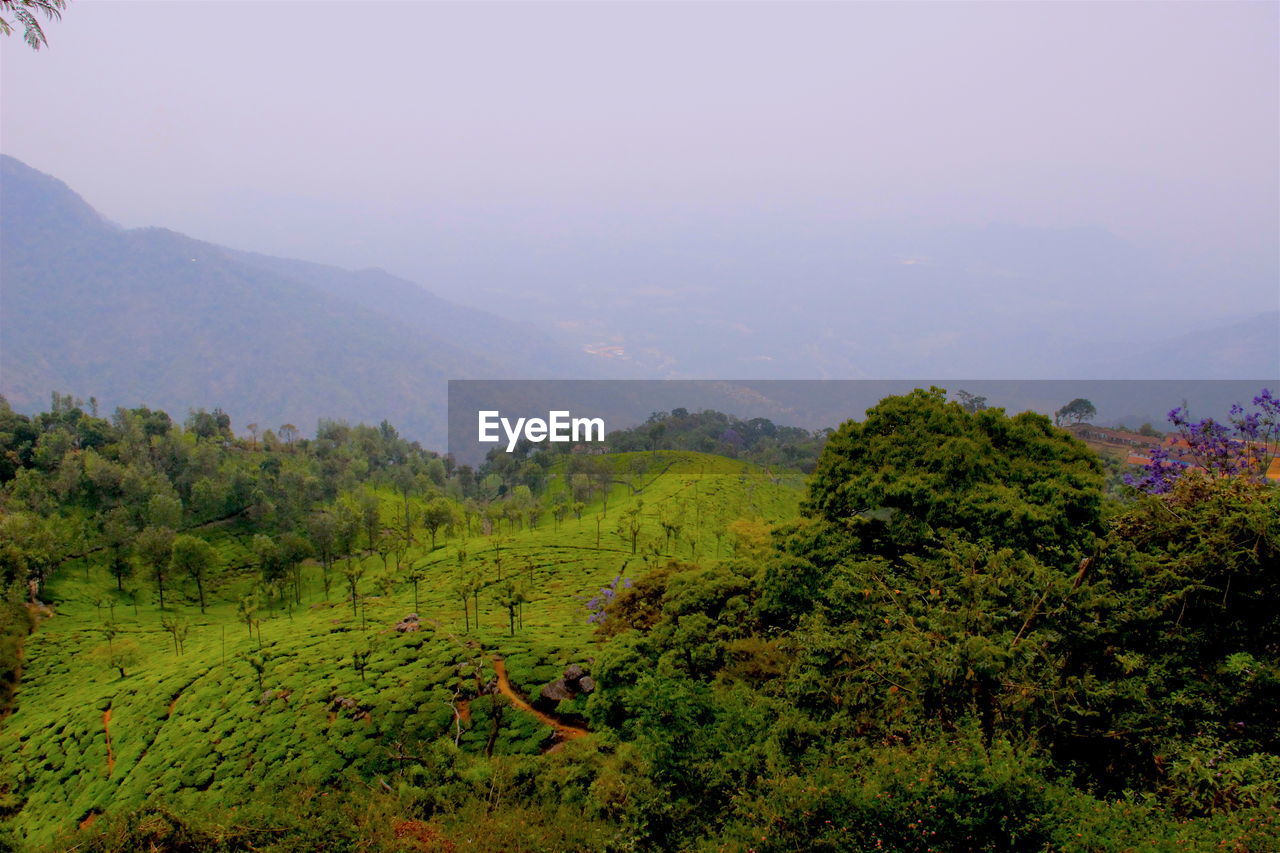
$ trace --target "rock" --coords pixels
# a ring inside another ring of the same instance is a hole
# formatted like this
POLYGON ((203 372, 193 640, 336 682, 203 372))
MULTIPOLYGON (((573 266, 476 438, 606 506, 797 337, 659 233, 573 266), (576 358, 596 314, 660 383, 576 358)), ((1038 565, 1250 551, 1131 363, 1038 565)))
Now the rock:
POLYGON ((540 692, 540 698, 554 703, 573 698, 574 694, 569 688, 564 679, 559 679, 544 686, 540 692))
POLYGON ((578 686, 579 691, 584 694, 588 694, 594 691, 595 687, 595 681, 589 676, 584 676, 579 679, 578 686))
POLYGON ((401 633, 415 632, 420 630, 419 618, 417 613, 410 613, 394 626, 394 630, 401 633))
POLYGON ((575 683, 586 674, 586 670, 579 664, 570 664, 564 671, 564 681, 571 684, 575 683))

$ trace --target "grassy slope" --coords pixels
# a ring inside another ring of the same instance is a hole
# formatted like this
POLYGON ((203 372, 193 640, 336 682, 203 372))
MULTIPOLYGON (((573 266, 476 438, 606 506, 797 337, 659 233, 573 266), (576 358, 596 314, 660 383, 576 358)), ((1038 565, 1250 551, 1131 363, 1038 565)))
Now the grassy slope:
MULTIPOLYGON (((176 584, 171 597, 192 622, 184 654, 177 657, 152 599, 154 589, 144 583, 138 615, 99 566, 67 565, 48 587, 58 610, 30 639, 18 709, 0 730, 0 761, 27 777, 25 805, 11 823, 33 845, 43 844, 94 812, 132 808, 156 793, 179 805, 210 799, 224 806, 244 802, 255 792, 297 783, 331 785, 346 775, 373 775, 390 767, 389 750, 399 741, 409 752, 454 730, 450 699, 460 679, 457 667, 476 656, 463 642, 476 639, 484 648, 486 680, 492 676, 491 654, 504 656, 513 685, 532 696, 568 664, 591 658, 591 634, 581 601, 619 573, 637 575, 645 565, 614 531, 618 517, 638 499, 644 500, 645 541, 663 543, 655 512, 665 501, 686 501, 697 546, 683 543, 674 557, 712 559, 720 548, 713 530, 738 517, 786 518, 794 514, 800 494, 800 475, 776 476, 740 462, 691 453, 620 454, 614 464, 642 490, 637 499, 628 485, 615 485, 596 551, 597 502, 556 529, 548 513, 537 529, 500 533, 504 577, 517 572, 527 590, 523 629, 508 637, 507 612, 498 603, 493 537, 471 537, 466 561, 492 585, 480 594, 481 625, 465 635, 461 604, 454 594, 459 539, 442 540, 433 553, 422 547, 412 556, 427 572, 418 589, 424 630, 401 635, 390 628, 414 608, 412 586, 402 580, 389 598, 379 595, 371 578, 383 568, 381 558, 371 554, 364 583, 367 628, 345 600, 343 577, 336 571, 329 602, 323 600, 318 567, 308 567, 301 609, 261 614, 261 653, 231 603, 254 583, 251 570, 242 569, 217 586, 204 616, 194 604, 193 590, 176 584), (116 600, 117 641, 131 637, 143 654, 125 678, 92 659, 89 651, 105 642, 102 626, 110 611, 101 601, 116 600), (364 681, 351 664, 356 649, 370 652, 364 681), (257 654, 266 660, 262 691, 248 659, 257 654), (358 709, 334 709, 335 696, 357 699, 358 709), (650 466, 646 473, 632 474, 637 463, 650 466)), ((551 730, 526 713, 506 711, 495 751, 535 753, 546 743, 551 730)), ((489 735, 488 699, 478 699, 459 743, 464 751, 482 752, 489 735)), ((225 527, 211 534, 227 566, 248 564, 244 533, 225 527)), ((393 495, 384 496, 388 516, 396 508, 393 495)), ((564 485, 553 478, 551 493, 564 485)))

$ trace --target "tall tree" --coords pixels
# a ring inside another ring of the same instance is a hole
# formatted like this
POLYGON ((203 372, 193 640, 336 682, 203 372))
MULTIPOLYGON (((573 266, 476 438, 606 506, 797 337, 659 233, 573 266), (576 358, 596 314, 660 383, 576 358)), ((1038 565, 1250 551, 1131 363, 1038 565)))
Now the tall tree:
POLYGON ((160 609, 165 607, 164 599, 165 583, 172 555, 172 549, 175 537, 174 531, 167 527, 148 526, 140 532, 134 542, 134 551, 156 584, 160 609))
POLYGON ((444 498, 436 498, 428 502, 422 513, 422 521, 431 538, 431 546, 433 551, 436 547, 437 535, 439 530, 453 521, 455 514, 453 503, 444 498))
POLYGON ((218 563, 217 552, 207 541, 194 536, 184 534, 176 537, 173 542, 171 564, 174 572, 188 576, 196 584, 201 611, 203 614, 206 608, 205 591, 205 582, 218 563))
POLYGON ((135 535, 132 520, 128 511, 122 507, 116 507, 107 513, 103 521, 102 539, 108 555, 108 569, 117 582, 118 589, 123 591, 123 579, 132 573, 132 565, 129 560, 127 554, 135 535))

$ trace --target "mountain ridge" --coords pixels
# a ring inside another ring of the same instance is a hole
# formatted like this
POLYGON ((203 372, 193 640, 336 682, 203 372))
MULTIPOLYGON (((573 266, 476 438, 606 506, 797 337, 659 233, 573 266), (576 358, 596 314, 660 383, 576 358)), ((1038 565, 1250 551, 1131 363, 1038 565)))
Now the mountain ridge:
POLYGON ((313 424, 322 417, 376 422, 389 418, 413 438, 442 443, 446 379, 544 377, 569 373, 599 375, 594 364, 541 334, 534 327, 452 304, 403 279, 372 271, 356 272, 225 248, 160 227, 123 229, 101 216, 65 183, 0 154, 0 390, 18 410, 35 410, 53 389, 99 399, 106 407, 152 405, 173 412, 220 406, 243 422, 313 424))

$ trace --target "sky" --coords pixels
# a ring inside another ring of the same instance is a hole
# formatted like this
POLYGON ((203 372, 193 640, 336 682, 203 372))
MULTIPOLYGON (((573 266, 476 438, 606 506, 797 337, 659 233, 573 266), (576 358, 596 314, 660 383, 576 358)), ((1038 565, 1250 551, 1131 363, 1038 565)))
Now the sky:
MULTIPOLYGON (((1165 260, 1221 279, 1212 308, 1225 315, 1280 306, 1280 3, 511 3, 132 2, 71 0, 62 20, 45 26, 50 46, 34 53, 14 37, 0 45, 0 150, 65 181, 108 217, 126 226, 160 225, 222 244, 359 268, 377 266, 422 282, 443 295, 501 310, 503 278, 514 265, 544 270, 510 287, 554 287, 565 266, 604 242, 643 245, 675 235, 749 234, 742 222, 778 223, 786 234, 892 225, 899 229, 999 225, 1103 229, 1165 260)), ((1184 313, 1205 293, 1169 294, 1184 313)))

